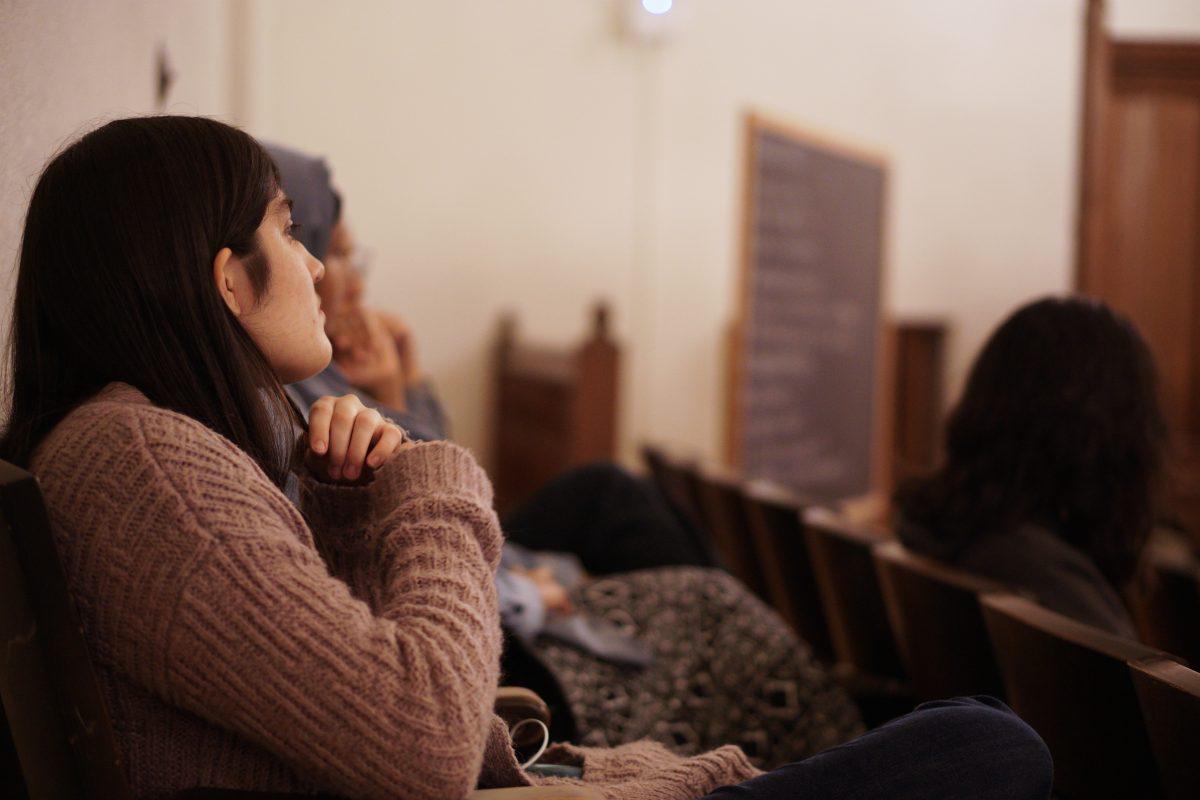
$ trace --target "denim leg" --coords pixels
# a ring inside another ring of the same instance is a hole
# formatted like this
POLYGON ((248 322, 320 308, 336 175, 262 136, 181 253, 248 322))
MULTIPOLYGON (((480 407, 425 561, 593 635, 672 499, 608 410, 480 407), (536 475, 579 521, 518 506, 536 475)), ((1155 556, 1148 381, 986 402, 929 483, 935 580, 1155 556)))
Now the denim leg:
POLYGON ((987 696, 931 702, 854 740, 743 783, 718 789, 702 800, 931 800, 1044 800, 1049 796, 1053 774, 1051 757, 1040 737, 1001 702, 987 696))

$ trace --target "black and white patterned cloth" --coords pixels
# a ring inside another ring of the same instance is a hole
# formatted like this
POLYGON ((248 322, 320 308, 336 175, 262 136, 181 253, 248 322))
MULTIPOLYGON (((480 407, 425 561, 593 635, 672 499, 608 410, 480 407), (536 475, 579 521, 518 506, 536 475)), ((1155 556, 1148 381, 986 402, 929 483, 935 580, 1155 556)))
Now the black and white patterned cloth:
POLYGON ((856 706, 778 616, 735 579, 720 570, 691 567, 665 567, 607 576, 587 582, 575 591, 573 601, 581 611, 603 618, 650 644, 655 660, 646 668, 617 665, 544 635, 531 648, 557 679, 575 719, 580 745, 612 746, 645 738, 656 740, 682 755, 694 754, 725 744, 739 744, 758 767, 769 768, 809 756, 854 737, 864 729, 856 706))

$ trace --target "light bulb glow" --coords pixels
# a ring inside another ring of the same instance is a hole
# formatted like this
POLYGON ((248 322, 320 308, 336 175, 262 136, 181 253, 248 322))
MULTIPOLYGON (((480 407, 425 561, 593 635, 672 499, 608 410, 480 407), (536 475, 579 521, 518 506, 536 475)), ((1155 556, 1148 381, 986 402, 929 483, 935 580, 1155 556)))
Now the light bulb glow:
POLYGON ((642 6, 648 12, 655 15, 660 15, 665 14, 670 11, 673 5, 673 0, 642 0, 642 6))

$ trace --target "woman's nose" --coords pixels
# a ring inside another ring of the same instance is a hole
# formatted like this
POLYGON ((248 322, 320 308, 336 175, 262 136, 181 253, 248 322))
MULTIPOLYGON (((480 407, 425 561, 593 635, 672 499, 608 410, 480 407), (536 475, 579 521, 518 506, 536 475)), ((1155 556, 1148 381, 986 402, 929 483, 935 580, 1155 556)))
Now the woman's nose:
POLYGON ((326 270, 323 262, 315 257, 310 256, 312 263, 310 266, 310 271, 312 272, 314 284, 320 283, 320 281, 324 278, 326 270))

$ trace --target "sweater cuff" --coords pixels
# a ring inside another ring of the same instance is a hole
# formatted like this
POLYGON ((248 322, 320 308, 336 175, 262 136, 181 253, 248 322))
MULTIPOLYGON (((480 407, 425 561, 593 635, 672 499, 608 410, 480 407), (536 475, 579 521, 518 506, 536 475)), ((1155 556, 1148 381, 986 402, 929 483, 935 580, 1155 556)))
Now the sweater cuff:
POLYGON ((402 450, 375 472, 371 481, 363 486, 348 486, 322 482, 307 474, 300 478, 301 506, 311 526, 321 531, 336 532, 336 536, 358 538, 402 504, 411 500, 436 496, 461 499, 490 510, 492 505, 492 487, 486 475, 466 449, 451 443, 438 441, 417 444, 402 450))

